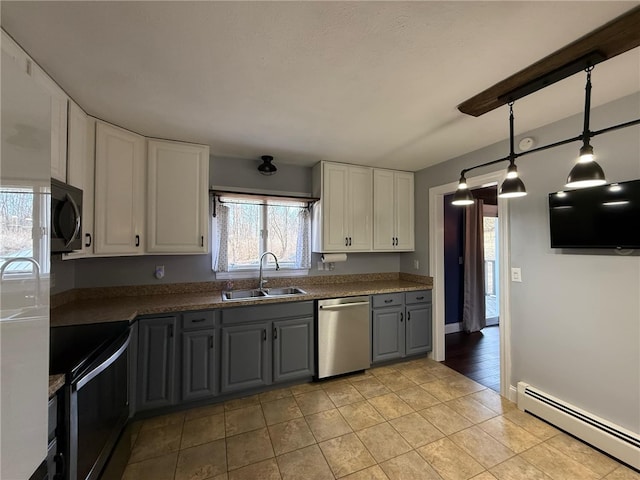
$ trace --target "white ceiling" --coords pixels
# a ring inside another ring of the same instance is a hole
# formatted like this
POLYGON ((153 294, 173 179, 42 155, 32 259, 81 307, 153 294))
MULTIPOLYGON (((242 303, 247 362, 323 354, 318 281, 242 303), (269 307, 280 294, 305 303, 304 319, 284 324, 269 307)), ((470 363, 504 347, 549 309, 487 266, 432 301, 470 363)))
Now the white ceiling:
MULTIPOLYGON (((1 24, 88 113, 146 135, 209 144, 213 155, 249 158, 271 153, 277 162, 310 165, 321 159, 415 171, 508 138, 508 114, 506 106, 475 119, 458 112, 456 105, 636 6, 639 2, 596 1, 574 2, 186 2, 16 2, 2 1, 1 24)), ((515 103, 516 134, 583 111, 585 75, 578 74, 515 103)), ((594 71, 592 104, 596 106, 640 90, 640 48, 600 64, 594 71)))

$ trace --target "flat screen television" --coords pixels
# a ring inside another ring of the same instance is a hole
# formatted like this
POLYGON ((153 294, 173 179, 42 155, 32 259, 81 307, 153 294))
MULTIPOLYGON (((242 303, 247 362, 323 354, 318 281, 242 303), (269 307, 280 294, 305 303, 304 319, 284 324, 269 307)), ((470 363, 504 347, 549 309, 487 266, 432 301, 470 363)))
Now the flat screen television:
POLYGON ((551 248, 598 248, 631 249, 640 248, 640 179, 601 186, 549 194, 549 208, 551 248))

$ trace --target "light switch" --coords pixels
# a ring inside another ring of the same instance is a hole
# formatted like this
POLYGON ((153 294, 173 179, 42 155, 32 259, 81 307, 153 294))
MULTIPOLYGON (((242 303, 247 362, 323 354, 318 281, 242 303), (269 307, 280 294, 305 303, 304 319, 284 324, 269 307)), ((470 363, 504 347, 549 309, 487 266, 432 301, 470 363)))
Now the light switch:
POLYGON ((522 282, 521 269, 522 268, 511 268, 511 278, 512 282, 522 282))

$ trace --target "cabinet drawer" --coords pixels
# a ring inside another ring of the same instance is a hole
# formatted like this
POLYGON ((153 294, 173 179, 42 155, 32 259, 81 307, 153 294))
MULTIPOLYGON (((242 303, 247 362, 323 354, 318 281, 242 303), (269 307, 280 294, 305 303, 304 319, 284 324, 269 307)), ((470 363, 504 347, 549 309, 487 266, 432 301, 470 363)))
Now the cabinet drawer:
POLYGON ((431 290, 421 290, 423 291, 405 292, 405 303, 407 304, 424 303, 431 302, 431 290))
POLYGON ((385 307, 398 305, 402 305, 404 301, 404 293, 395 293, 393 294, 388 294, 374 295, 372 298, 372 307, 375 308, 385 307))
POLYGON ((193 312, 183 313, 182 318, 182 326, 183 330, 190 330, 204 328, 210 328, 214 327, 215 317, 215 311, 199 311, 193 312))
POLYGON ((57 425, 57 397, 55 396, 49 400, 48 405, 48 442, 51 442, 55 437, 55 432, 57 425))

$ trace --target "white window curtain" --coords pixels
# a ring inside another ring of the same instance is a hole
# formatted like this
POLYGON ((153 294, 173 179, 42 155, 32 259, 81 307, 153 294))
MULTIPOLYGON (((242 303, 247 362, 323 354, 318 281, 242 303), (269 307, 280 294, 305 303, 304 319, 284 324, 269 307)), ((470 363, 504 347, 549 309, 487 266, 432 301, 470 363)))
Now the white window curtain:
MULTIPOLYGON (((212 250, 212 267, 215 272, 226 272, 229 270, 228 263, 228 247, 227 243, 228 233, 229 208, 219 202, 216 206, 216 215, 213 219, 212 226, 212 237, 213 241, 212 250)), ((215 203, 216 198, 212 199, 215 203)))
POLYGON ((298 237, 296 251, 296 269, 309 269, 311 265, 310 240, 310 214, 308 208, 302 208, 298 215, 298 237))

